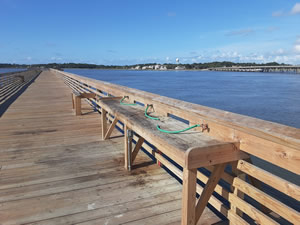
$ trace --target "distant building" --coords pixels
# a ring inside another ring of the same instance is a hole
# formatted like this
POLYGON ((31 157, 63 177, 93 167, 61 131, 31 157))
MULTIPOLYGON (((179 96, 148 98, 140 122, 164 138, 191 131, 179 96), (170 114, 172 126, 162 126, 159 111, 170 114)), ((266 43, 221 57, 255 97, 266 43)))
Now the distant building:
POLYGON ((179 66, 175 67, 175 70, 182 70, 186 69, 185 66, 179 66))
POLYGON ((154 66, 155 71, 156 70, 159 70, 161 66, 162 65, 158 65, 158 64, 154 66))
POLYGON ((162 65, 160 68, 160 70, 167 70, 167 67, 162 65))
POLYGON ((138 65, 136 68, 135 66, 135 69, 150 70, 167 70, 167 67, 163 65, 155 64, 157 65, 151 65, 140 67, 140 65, 138 69, 138 65))

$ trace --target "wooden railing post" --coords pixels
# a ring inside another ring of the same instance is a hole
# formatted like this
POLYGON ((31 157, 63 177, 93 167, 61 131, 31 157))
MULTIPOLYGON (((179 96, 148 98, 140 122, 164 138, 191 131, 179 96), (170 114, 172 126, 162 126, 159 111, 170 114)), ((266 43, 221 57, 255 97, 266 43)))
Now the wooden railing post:
POLYGON ((131 133, 126 124, 124 126, 124 157, 124 167, 126 170, 130 170, 131 168, 131 149, 132 141, 132 137, 130 138, 131 133))
POLYGON ((71 94, 72 104, 72 108, 74 111, 75 105, 74 98, 74 94, 72 92, 71 94))
POLYGON ((107 133, 107 120, 106 118, 107 112, 102 106, 101 111, 101 115, 102 131, 102 140, 106 139, 105 138, 105 134, 107 133))
POLYGON ((183 181, 182 202, 182 214, 181 225, 195 225, 196 223, 195 214, 196 194, 196 187, 197 173, 197 169, 192 169, 184 168, 183 171, 183 181))
POLYGON ((75 114, 76 116, 81 115, 81 98, 77 96, 75 96, 75 114))

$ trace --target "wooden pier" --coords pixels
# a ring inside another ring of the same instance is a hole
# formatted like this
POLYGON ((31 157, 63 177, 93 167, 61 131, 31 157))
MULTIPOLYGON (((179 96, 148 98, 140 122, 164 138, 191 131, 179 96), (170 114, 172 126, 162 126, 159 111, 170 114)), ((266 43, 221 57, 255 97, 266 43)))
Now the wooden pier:
POLYGON ((180 224, 184 225, 207 224, 298 224, 300 217, 299 209, 300 187, 295 183, 288 181, 274 173, 252 163, 252 157, 259 158, 298 177, 300 173, 300 133, 298 129, 185 102, 129 88, 111 84, 55 70, 44 71, 28 83, 23 93, 16 98, 7 97, 10 102, 0 121, 0 224, 98 224, 102 225, 121 224, 180 224), (144 118, 144 108, 151 104, 150 116, 161 118, 160 123, 171 129, 178 129, 197 124, 202 125, 190 131, 176 135, 161 134, 155 128, 157 122, 144 118), (190 123, 185 124, 182 119, 190 123), (208 202, 210 209, 206 207, 208 202))
MULTIPOLYGON (((82 116, 75 116, 72 109, 71 90, 64 83, 62 77, 47 71, 42 73, 8 109, 0 119, 0 225, 25 224, 53 224, 57 225, 74 224, 110 224, 180 224, 181 216, 181 184, 144 154, 139 154, 136 159, 135 166, 131 172, 124 171, 123 137, 119 131, 113 131, 111 140, 101 141, 101 116, 89 105, 82 100, 82 116)), ((199 224, 212 224, 221 220, 207 208, 199 224)))

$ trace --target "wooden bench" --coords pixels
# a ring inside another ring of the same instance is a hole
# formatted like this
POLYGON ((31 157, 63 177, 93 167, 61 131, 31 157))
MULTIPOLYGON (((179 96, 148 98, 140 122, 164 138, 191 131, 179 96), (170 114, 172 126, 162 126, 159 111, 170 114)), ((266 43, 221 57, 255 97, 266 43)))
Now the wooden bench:
POLYGON ((182 225, 195 225, 203 212, 211 196, 223 173, 227 163, 249 157, 239 149, 239 143, 231 143, 218 140, 212 138, 206 134, 207 130, 203 132, 195 129, 176 134, 163 133, 156 128, 157 125, 166 130, 179 130, 188 127, 188 125, 171 117, 156 115, 160 117, 159 121, 146 118, 144 114, 144 107, 139 105, 121 105, 120 102, 121 97, 110 98, 109 96, 98 101, 101 107, 102 115, 102 137, 104 140, 109 138, 117 122, 121 121, 124 125, 125 146, 124 150, 125 158, 125 168, 129 170, 144 141, 147 140, 159 150, 181 166, 183 167, 183 181, 182 204, 182 225), (214 169, 200 197, 196 203, 197 168, 214 165, 214 169), (134 132, 140 137, 133 150, 131 146, 132 142, 132 133, 134 132), (114 118, 109 128, 107 122, 107 113, 112 114, 114 118))
POLYGON ((96 96, 96 94, 94 93, 89 93, 83 92, 81 93, 73 90, 72 94, 71 92, 72 102, 72 108, 75 109, 75 114, 76 116, 81 115, 81 99, 84 98, 95 98, 96 96))

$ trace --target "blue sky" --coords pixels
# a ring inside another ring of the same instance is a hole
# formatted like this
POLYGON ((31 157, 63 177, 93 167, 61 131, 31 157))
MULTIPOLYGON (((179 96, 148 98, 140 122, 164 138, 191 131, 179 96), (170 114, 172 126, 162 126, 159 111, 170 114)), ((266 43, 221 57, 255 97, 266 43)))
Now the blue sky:
POLYGON ((28 64, 58 62, 80 62, 111 65, 122 64, 131 64, 152 62, 163 63, 174 63, 177 57, 184 63, 219 61, 252 62, 260 63, 274 61, 295 64, 300 64, 300 1, 286 0, 225 0, 188 0, 184 1, 168 0, 84 0, 44 0, 0 0, 0 63, 24 63, 28 64))

